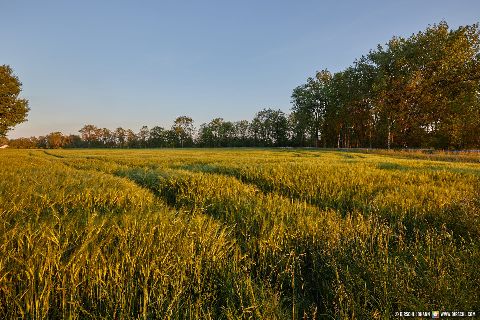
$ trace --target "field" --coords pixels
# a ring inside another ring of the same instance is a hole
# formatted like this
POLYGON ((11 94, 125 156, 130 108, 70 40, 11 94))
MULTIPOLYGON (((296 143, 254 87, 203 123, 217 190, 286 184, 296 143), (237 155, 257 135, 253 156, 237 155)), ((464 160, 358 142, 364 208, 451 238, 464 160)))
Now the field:
POLYGON ((390 154, 352 153, 339 151, 198 149, 192 150, 3 150, 0 154, 0 318, 53 319, 57 318, 84 319, 94 318, 115 319, 145 318, 172 319, 350 319, 391 318, 394 311, 479 310, 480 303, 480 163, 473 161, 435 161, 423 158, 411 159, 390 154))

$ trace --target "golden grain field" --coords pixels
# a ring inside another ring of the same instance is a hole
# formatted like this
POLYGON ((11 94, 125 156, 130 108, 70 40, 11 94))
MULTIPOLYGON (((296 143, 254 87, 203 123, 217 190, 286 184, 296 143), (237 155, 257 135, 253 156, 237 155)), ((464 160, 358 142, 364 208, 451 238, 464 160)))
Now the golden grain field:
POLYGON ((480 303, 480 163, 401 158, 391 154, 373 154, 315 150, 195 149, 184 150, 1 150, 0 156, 0 319, 352 319, 391 318, 395 311, 478 310, 480 303))

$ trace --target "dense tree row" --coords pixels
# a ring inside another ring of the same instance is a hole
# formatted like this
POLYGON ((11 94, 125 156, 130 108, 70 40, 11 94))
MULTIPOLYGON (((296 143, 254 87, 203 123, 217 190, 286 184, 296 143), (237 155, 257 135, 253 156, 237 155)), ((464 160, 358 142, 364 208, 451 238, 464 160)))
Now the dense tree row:
POLYGON ((145 125, 137 132, 119 127, 114 130, 99 127, 89 124, 79 130, 80 135, 65 135, 60 132, 53 132, 45 136, 9 140, 10 147, 25 148, 143 148, 188 147, 198 146, 203 147, 278 146, 289 146, 289 128, 287 116, 281 110, 265 109, 257 113, 252 121, 243 120, 235 122, 225 121, 221 118, 214 119, 208 123, 203 123, 197 131, 194 127, 192 118, 185 116, 178 117, 169 129, 157 126, 150 129, 145 125))
POLYGON ((312 145, 331 147, 353 147, 400 148, 423 147, 446 148, 478 148, 480 144, 480 36, 478 25, 465 26, 451 31, 446 22, 442 22, 408 38, 394 37, 384 46, 380 46, 359 59, 344 71, 332 74, 325 70, 317 73, 315 78, 309 78, 307 83, 296 88, 293 93, 293 117, 296 121, 293 128, 295 139, 301 143, 308 139, 312 145))
MULTIPOLYGON (((244 146, 285 147, 326 147, 347 148, 356 147, 379 148, 429 148, 454 149, 480 148, 480 32, 477 24, 451 30, 445 21, 407 38, 394 37, 386 45, 378 47, 359 59, 343 71, 332 74, 324 69, 293 90, 291 114, 286 114, 280 110, 263 109, 250 121, 246 120, 231 122, 218 117, 202 125, 196 130, 190 117, 186 116, 178 117, 169 129, 157 126, 150 129, 145 126, 136 133, 129 129, 118 128, 114 130, 87 125, 79 131, 80 135, 66 136, 59 132, 54 132, 44 137, 12 140, 9 145, 20 147, 120 147, 124 148, 145 147, 235 147, 244 146)), ((4 76, 15 90, 0 89, 0 95, 7 103, 4 108, 19 110, 14 117, 2 119, 0 126, 0 137, 5 134, 11 124, 24 121, 24 116, 28 110, 27 102, 18 98, 19 82, 4 65, 4 76)))

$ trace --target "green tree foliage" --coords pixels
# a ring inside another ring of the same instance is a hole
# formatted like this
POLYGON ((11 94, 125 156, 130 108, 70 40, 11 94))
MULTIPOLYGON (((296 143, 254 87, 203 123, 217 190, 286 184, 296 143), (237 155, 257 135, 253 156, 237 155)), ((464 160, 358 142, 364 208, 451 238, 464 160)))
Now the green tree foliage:
POLYGON ((174 131, 179 142, 181 147, 188 146, 189 146, 193 144, 193 135, 194 131, 193 122, 192 118, 187 116, 181 116, 176 118, 172 127, 173 132, 174 131))
POLYGON ((250 130, 253 134, 253 138, 257 146, 283 146, 287 145, 288 137, 288 121, 284 112, 279 109, 275 110, 271 108, 265 109, 258 112, 252 121, 250 126, 250 130))
POLYGON ((79 135, 71 134, 67 136, 67 139, 68 143, 62 147, 66 148, 80 148, 84 147, 83 142, 80 136, 79 135))
POLYGON ((325 114, 329 100, 328 97, 329 84, 332 78, 331 73, 327 70, 323 70, 318 72, 315 78, 308 78, 307 83, 294 89, 292 95, 292 112, 296 115, 296 119, 306 123, 302 127, 307 128, 309 134, 314 146, 320 146, 321 128, 323 126, 325 114))
POLYGON ((115 129, 114 134, 115 138, 116 146, 121 147, 125 147, 126 145, 126 130, 121 127, 119 127, 115 129))
POLYGON ((235 133, 234 142, 234 146, 249 146, 251 141, 250 134, 250 124, 248 120, 241 120, 239 121, 233 122, 234 129, 235 133))
POLYGON ((134 132, 130 129, 127 129, 126 132, 126 146, 129 148, 133 148, 137 146, 138 138, 134 132))
POLYGON ((165 147, 168 145, 167 132, 164 128, 159 126, 155 126, 150 130, 149 137, 149 146, 152 147, 165 147))
POLYGON ((335 74, 329 83, 326 98, 328 102, 325 112, 325 119, 323 123, 323 141, 324 145, 340 147, 358 146, 371 146, 373 123, 373 107, 371 99, 371 90, 374 73, 374 68, 365 61, 363 57, 355 62, 354 66, 350 67, 343 71, 335 74))
POLYGON ((315 79, 309 78, 306 83, 294 89, 292 94, 293 112, 292 123, 293 135, 298 142, 305 134, 315 141, 329 147, 403 147, 472 148, 480 146, 480 123, 480 36, 478 25, 462 26, 455 30, 451 30, 446 22, 441 22, 407 38, 394 37, 384 46, 380 45, 366 56, 358 60, 350 67, 331 76, 323 70, 315 79))
POLYGON ((478 57, 480 43, 478 25, 462 27, 451 31, 445 21, 405 39, 393 38, 385 48, 379 47, 377 51, 370 53, 369 58, 377 66, 376 93, 376 102, 380 106, 382 115, 387 118, 388 143, 398 146, 426 146, 463 148, 479 144, 472 140, 472 130, 478 129, 479 109, 478 91, 480 78, 480 61, 478 57))
POLYGON ((5 137, 8 131, 14 126, 20 123, 25 122, 29 109, 27 100, 19 98, 19 95, 21 91, 21 85, 22 85, 17 76, 14 75, 11 67, 7 65, 2 65, 0 68, 0 137, 5 137))
POLYGON ((55 149, 62 148, 66 146, 70 143, 69 138, 69 137, 64 135, 60 132, 53 132, 49 134, 45 137, 46 148, 47 147, 48 148, 55 149))
POLYGON ((213 147, 225 147, 246 146, 248 143, 248 137, 249 125, 248 121, 242 121, 234 122, 226 121, 222 118, 216 118, 207 123, 205 123, 200 126, 196 143, 200 146, 213 147))
POLYGON ((224 118, 215 118, 208 123, 202 124, 199 131, 199 143, 205 146, 213 147, 217 147, 221 146, 222 141, 224 138, 224 132, 223 128, 224 124, 224 118))
POLYGON ((94 125, 88 124, 83 127, 83 128, 78 131, 81 135, 82 140, 85 142, 87 147, 92 147, 99 146, 101 133, 101 129, 100 129, 94 125))
MULTIPOLYGON (((16 148, 29 149, 34 148, 38 148, 40 143, 39 139, 35 137, 30 137, 32 138, 19 138, 8 141, 8 143, 9 147, 16 148)), ((0 142, 0 146, 2 144, 1 140, 0 142)))
POLYGON ((150 131, 147 126, 142 126, 137 136, 141 147, 145 148, 148 146, 148 142, 150 134, 150 131))

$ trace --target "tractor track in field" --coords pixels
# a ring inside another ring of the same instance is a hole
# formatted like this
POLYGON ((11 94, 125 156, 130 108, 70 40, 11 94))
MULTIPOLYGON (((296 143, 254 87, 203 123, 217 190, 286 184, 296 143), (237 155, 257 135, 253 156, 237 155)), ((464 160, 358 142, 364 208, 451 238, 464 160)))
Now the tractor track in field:
MULTIPOLYGON (((70 158, 57 155, 44 151, 44 154, 48 156, 47 158, 61 164, 70 169, 83 173, 93 172, 94 173, 122 180, 130 183, 133 182, 136 186, 148 191, 154 198, 159 203, 155 204, 175 211, 175 208, 169 204, 153 190, 149 188, 134 181, 128 177, 110 172, 105 171, 98 168, 93 167, 89 168, 82 168, 68 161, 70 158)), ((119 164, 112 161, 107 160, 99 158, 94 159, 104 162, 119 164)))
MULTIPOLYGON (((120 170, 109 172, 104 171, 99 168, 91 168, 93 170, 131 181, 140 187, 148 190, 157 198, 170 207, 180 210, 184 209, 194 210, 190 207, 179 206, 176 201, 179 191, 176 186, 166 190, 159 190, 155 183, 156 175, 166 171, 179 172, 183 171, 227 177, 234 180, 247 187, 252 187, 259 191, 263 196, 272 195, 294 203, 304 203, 320 211, 333 210, 345 217, 352 214, 360 213, 365 216, 374 215, 380 215, 385 223, 397 226, 399 217, 391 213, 388 208, 371 208, 348 199, 344 199, 340 202, 334 199, 326 203, 317 198, 303 197, 294 192, 290 192, 273 186, 266 180, 259 177, 249 177, 243 174, 239 168, 225 166, 207 162, 189 164, 171 165, 148 163, 130 165, 124 161, 120 161, 103 157, 84 158, 118 166, 120 170), (129 175, 128 170, 132 173, 137 170, 135 177, 129 175)), ((443 221, 442 215, 436 215, 428 214, 423 217, 418 217, 408 214, 400 218, 402 225, 406 224, 408 229, 413 230, 418 223, 435 226, 436 229, 441 229, 443 221)), ((453 217, 449 222, 447 228, 454 231, 468 230, 472 229, 468 223, 453 217)), ((446 215, 452 215, 457 208, 453 207, 444 209, 446 215)), ((59 158, 67 162, 69 158, 55 157, 59 158)), ((169 174, 159 178, 169 179, 169 174)))
MULTIPOLYGON (((266 180, 249 178, 242 174, 239 169, 213 165, 208 163, 194 164, 178 165, 167 167, 167 169, 178 170, 184 170, 195 173, 194 172, 228 177, 236 180, 247 186, 251 186, 261 191, 264 195, 271 194, 293 201, 304 202, 321 210, 325 210, 332 209, 342 211, 342 214, 345 215, 353 211, 350 204, 345 208, 338 208, 338 206, 330 206, 320 202, 316 199, 312 199, 287 192, 279 188, 277 189, 270 185, 266 180)), ((96 160, 100 162, 126 167, 131 169, 140 168, 145 170, 160 169, 163 167, 150 164, 138 165, 132 166, 121 161, 117 161, 113 159, 107 159, 103 157, 79 158, 81 159, 96 160)), ((160 197, 159 193, 152 188, 131 179, 124 175, 120 175, 114 172, 110 173, 97 168, 88 169, 122 178, 125 178, 136 183, 142 188, 146 188, 156 196, 160 197)), ((70 159, 65 157, 45 151, 44 154, 65 160, 70 159)), ((67 165, 79 169, 67 162, 63 162, 67 165)))
MULTIPOLYGON (((288 195, 280 192, 276 192, 272 188, 268 188, 263 184, 244 178, 239 174, 229 173, 226 171, 218 170, 214 171, 204 170, 198 170, 192 169, 190 165, 166 167, 158 166, 152 166, 152 164, 138 165, 132 166, 120 161, 116 161, 111 159, 107 159, 102 157, 86 158, 89 160, 96 160, 100 162, 111 164, 134 170, 137 169, 150 170, 152 173, 155 170, 169 169, 174 171, 183 170, 195 173, 200 173, 223 176, 234 179, 244 185, 253 187, 258 190, 264 195, 272 194, 287 199, 302 202, 306 202, 312 205, 316 205, 313 203, 309 203, 307 200, 300 197, 291 197, 288 195)), ((93 167, 89 169, 82 169, 77 167, 66 161, 68 158, 45 152, 45 154, 58 158, 63 159, 62 163, 77 170, 90 170, 132 181, 141 187, 150 190, 154 195, 159 196, 159 194, 152 188, 133 180, 126 176, 118 173, 121 170, 116 170, 113 172, 109 172, 93 167)))
MULTIPOLYGON (((373 209, 367 206, 357 205, 352 201, 343 201, 339 203, 334 202, 330 205, 323 203, 317 199, 313 199, 286 192, 280 188, 277 189, 269 184, 267 180, 260 178, 251 178, 242 174, 241 170, 237 168, 231 168, 223 166, 214 166, 208 165, 186 165, 178 166, 177 169, 181 169, 193 172, 198 172, 210 174, 215 174, 234 178, 247 185, 251 185, 261 190, 263 194, 274 194, 286 199, 290 199, 299 202, 304 202, 320 210, 334 210, 340 213, 343 217, 360 212, 363 216, 376 215, 383 215, 383 221, 389 225, 395 226, 398 222, 398 218, 385 208, 381 208, 373 209)), ((459 209, 455 206, 444 208, 445 214, 449 214, 454 217, 447 223, 447 229, 452 231, 456 234, 468 229, 467 238, 476 237, 479 235, 478 230, 468 221, 462 221, 454 212, 459 209)), ((439 230, 443 228, 444 218, 440 215, 427 214, 425 217, 419 219, 414 216, 404 216, 401 222, 412 237, 413 231, 418 223, 424 223, 435 226, 439 230)))
POLYGON ((282 187, 276 188, 270 184, 267 180, 260 177, 251 178, 243 174, 239 168, 230 168, 222 166, 200 165, 183 165, 176 168, 177 169, 181 169, 193 172, 201 172, 203 173, 220 175, 234 178, 247 185, 255 186, 265 194, 272 194, 280 196, 284 198, 293 200, 294 201, 305 202, 321 210, 327 210, 332 209, 341 212, 344 216, 360 208, 355 207, 353 203, 346 202, 330 205, 311 197, 303 197, 294 192, 285 191, 282 187))

